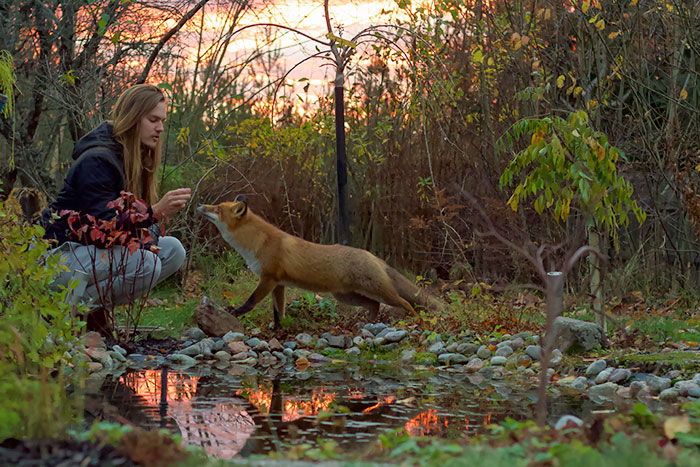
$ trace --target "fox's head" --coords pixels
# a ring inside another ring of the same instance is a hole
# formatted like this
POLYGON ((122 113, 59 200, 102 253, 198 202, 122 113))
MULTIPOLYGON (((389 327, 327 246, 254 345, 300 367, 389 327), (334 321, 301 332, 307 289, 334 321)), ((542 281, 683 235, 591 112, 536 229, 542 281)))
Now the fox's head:
POLYGON ((197 211, 209 219, 223 232, 226 230, 231 231, 235 230, 243 221, 248 210, 246 199, 244 195, 238 195, 234 202, 226 202, 215 205, 202 205, 198 206, 197 211))

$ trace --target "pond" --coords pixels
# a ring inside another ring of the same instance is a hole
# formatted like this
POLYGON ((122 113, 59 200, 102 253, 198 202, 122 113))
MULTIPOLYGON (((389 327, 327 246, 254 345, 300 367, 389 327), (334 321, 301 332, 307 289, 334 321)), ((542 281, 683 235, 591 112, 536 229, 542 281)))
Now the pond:
MULTIPOLYGON (((164 428, 182 436, 183 442, 200 446, 211 456, 221 459, 267 453, 303 443, 315 443, 317 439, 332 440, 346 453, 359 452, 370 448, 382 433, 400 429, 412 436, 432 435, 450 439, 467 438, 508 417, 518 420, 532 419, 537 392, 532 379, 513 377, 497 380, 447 367, 435 369, 386 365, 355 365, 348 364, 306 368, 302 372, 292 367, 262 370, 237 365, 221 370, 209 366, 184 371, 162 368, 133 370, 106 379, 98 390, 89 395, 91 405, 121 422, 125 421, 146 428, 164 428)), ((583 396, 561 394, 551 398, 549 410, 551 424, 562 414, 572 414, 588 420, 598 411, 612 408, 593 404, 583 396)))

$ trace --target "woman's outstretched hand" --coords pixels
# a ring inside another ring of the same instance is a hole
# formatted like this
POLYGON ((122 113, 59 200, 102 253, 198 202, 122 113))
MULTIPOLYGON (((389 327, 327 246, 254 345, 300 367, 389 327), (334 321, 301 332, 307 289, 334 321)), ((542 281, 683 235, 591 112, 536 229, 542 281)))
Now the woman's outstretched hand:
POLYGON ((152 206, 155 218, 169 217, 174 214, 185 206, 191 195, 191 188, 179 188, 168 192, 155 204, 152 206))

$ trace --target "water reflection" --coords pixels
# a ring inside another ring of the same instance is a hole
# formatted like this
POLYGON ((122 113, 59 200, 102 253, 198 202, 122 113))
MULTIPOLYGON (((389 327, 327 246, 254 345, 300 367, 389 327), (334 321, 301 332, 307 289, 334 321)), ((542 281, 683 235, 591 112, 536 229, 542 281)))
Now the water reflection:
POLYGON ((315 441, 319 438, 334 439, 345 452, 365 449, 377 440, 379 433, 400 428, 412 436, 468 437, 481 430, 484 426, 505 418, 524 419, 531 416, 532 396, 529 390, 509 391, 507 399, 491 386, 480 387, 464 377, 461 382, 441 375, 403 378, 370 376, 366 377, 354 371, 328 371, 280 374, 271 376, 256 373, 246 374, 209 373, 196 375, 164 370, 134 371, 104 383, 101 389, 102 405, 114 407, 113 412, 128 422, 148 428, 163 427, 180 434, 185 442, 203 447, 209 455, 222 459, 278 450, 285 446, 315 441))

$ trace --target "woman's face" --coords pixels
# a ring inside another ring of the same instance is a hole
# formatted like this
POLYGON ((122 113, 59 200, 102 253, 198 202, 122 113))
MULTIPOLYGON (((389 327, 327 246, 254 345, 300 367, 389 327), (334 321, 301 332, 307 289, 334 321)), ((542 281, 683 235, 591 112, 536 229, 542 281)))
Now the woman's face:
POLYGON ((163 125, 166 117, 166 106, 165 101, 160 101, 153 109, 145 114, 141 119, 140 138, 141 144, 151 149, 155 149, 157 143, 164 129, 163 125))

